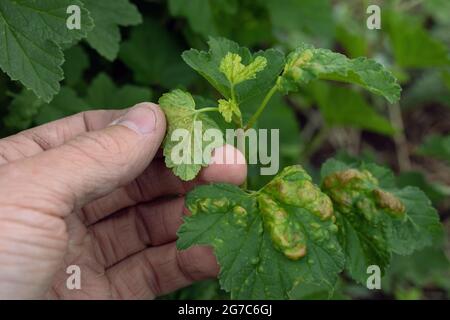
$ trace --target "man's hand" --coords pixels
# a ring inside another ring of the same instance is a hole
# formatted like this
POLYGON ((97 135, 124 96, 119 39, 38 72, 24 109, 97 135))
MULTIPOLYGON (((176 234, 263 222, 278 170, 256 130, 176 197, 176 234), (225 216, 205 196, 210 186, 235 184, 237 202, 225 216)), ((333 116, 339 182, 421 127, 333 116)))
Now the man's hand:
MULTIPOLYGON (((166 168, 158 150, 165 134, 165 118, 159 107, 153 104, 144 103, 127 110, 113 111, 89 111, 25 131, 0 141, 0 298, 98 298, 150 298, 176 290, 197 280, 216 276, 218 266, 210 248, 196 247, 180 252, 175 249, 176 232, 186 212, 183 195, 197 184, 217 181, 239 184, 245 180, 246 169, 245 165, 211 165, 203 170, 197 179, 191 182, 182 182, 166 168), (81 270, 81 290, 68 290, 66 267, 77 264, 81 270)), ((219 149, 214 156, 220 156, 224 149, 219 149)))

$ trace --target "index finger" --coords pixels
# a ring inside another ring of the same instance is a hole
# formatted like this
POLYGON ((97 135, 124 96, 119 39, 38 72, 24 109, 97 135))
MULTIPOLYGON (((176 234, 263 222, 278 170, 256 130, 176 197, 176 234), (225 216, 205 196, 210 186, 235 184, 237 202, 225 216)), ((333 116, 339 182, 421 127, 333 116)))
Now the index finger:
POLYGON ((118 118, 127 112, 129 108, 118 110, 95 110, 83 112, 23 131, 17 134, 4 138, 0 140, 0 165, 24 158, 33 156, 39 153, 59 146, 78 135, 85 132, 94 131, 104 128, 114 120, 118 118))

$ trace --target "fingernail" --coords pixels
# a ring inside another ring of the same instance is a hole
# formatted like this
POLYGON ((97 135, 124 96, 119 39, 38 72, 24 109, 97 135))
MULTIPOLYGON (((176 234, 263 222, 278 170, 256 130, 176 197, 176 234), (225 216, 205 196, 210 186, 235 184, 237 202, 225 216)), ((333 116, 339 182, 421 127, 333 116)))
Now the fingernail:
POLYGON ((119 125, 127 127, 132 130, 138 133, 143 135, 152 133, 156 127, 157 116, 154 110, 149 103, 143 103, 137 105, 129 110, 125 115, 111 123, 111 125, 119 125))

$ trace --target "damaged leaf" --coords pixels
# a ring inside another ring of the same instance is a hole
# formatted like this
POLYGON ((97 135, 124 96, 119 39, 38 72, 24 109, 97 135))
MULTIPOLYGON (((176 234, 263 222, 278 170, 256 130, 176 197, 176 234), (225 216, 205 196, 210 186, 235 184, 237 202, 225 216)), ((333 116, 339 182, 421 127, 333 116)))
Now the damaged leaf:
POLYGON ((289 298, 289 293, 296 284, 309 282, 320 283, 331 290, 344 263, 343 254, 336 237, 337 228, 334 222, 331 201, 318 187, 312 184, 311 179, 300 166, 287 167, 270 182, 258 192, 247 192, 229 184, 217 184, 198 187, 187 196, 187 206, 192 215, 187 218, 179 231, 177 245, 179 249, 186 249, 194 244, 212 245, 221 268, 219 277, 222 288, 231 292, 231 297, 237 299, 272 299, 289 298))
POLYGON ((383 271, 389 265, 392 253, 401 254, 409 254, 430 244, 439 232, 440 224, 436 212, 431 206, 430 202, 420 190, 408 187, 400 190, 394 185, 392 173, 388 170, 372 164, 347 164, 331 159, 322 166, 322 190, 332 199, 339 228, 339 240, 344 250, 346 257, 346 269, 355 280, 361 283, 365 283, 367 276, 367 267, 371 265, 378 265, 383 271))

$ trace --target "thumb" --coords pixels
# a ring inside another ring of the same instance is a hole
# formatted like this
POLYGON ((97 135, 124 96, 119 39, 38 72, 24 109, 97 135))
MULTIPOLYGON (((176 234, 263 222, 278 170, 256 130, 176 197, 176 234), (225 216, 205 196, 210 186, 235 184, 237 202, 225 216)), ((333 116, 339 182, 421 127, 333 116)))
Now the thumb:
MULTIPOLYGON (((125 114, 101 130, 81 134, 60 146, 19 162, 15 171, 27 181, 25 187, 34 188, 41 185, 38 198, 52 200, 54 213, 58 215, 65 215, 93 200, 107 194, 115 189, 132 181, 147 167, 157 152, 164 137, 166 125, 164 114, 157 105, 149 103, 141 103, 132 108, 125 114), (42 195, 42 192, 50 193, 42 195)), ((18 187, 22 195, 26 191, 23 184, 18 187)), ((49 200, 44 207, 49 209, 49 200)), ((15 177, 14 181, 24 181, 15 177)), ((36 195, 36 191, 31 190, 31 194, 36 195)), ((39 205, 39 200, 36 201, 34 205, 39 205)))

